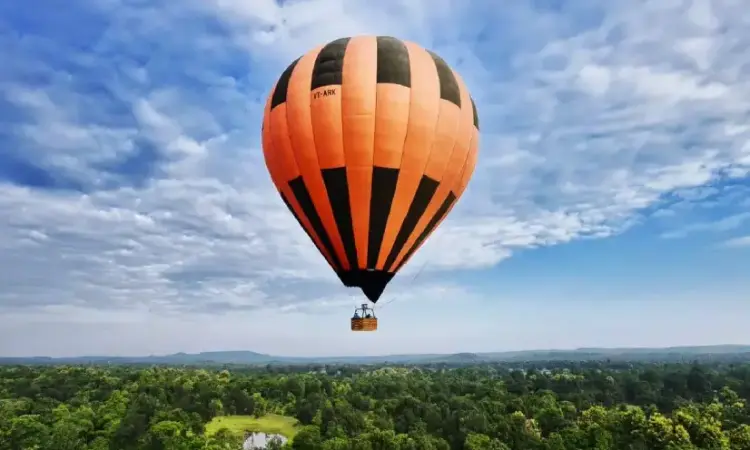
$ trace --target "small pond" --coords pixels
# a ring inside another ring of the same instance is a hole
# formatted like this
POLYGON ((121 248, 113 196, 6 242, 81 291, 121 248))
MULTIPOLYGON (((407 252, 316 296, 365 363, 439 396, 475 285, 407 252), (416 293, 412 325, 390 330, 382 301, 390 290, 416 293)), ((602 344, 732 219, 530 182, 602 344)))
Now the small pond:
POLYGON ((256 432, 254 433, 249 433, 243 445, 243 450, 259 450, 266 449, 267 445, 272 439, 276 438, 280 440, 282 444, 287 442, 288 439, 284 436, 276 434, 269 434, 261 432, 256 432))

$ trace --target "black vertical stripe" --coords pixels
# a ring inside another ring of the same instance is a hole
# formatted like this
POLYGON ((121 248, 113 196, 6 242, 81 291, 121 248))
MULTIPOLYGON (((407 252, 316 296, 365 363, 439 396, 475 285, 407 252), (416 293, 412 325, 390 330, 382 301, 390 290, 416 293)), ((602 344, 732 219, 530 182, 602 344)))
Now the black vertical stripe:
POLYGON ((409 53, 404 43, 400 40, 392 37, 384 36, 379 36, 376 38, 377 44, 377 83, 389 83, 401 85, 407 87, 411 87, 411 77, 409 53))
POLYGON ((387 223, 395 193, 399 174, 399 169, 380 167, 373 167, 373 174, 372 178, 368 241, 368 255, 367 268, 372 269, 376 268, 387 223))
POLYGON ((317 56, 313 69, 311 84, 311 91, 320 87, 332 85, 341 85, 342 81, 344 57, 350 38, 340 38, 325 45, 321 50, 317 56))
POLYGON ((318 250, 321 254, 325 253, 323 251, 318 245, 310 232, 304 225, 301 219, 297 213, 293 208, 290 202, 286 196, 280 191, 279 192, 283 201, 288 209, 292 214, 300 226, 308 236, 314 244, 318 250))
POLYGON ((322 170, 322 174, 333 213, 349 264, 352 270, 358 268, 357 252, 351 215, 351 210, 346 167, 329 169, 322 170))
POLYGON ((479 128, 479 119, 477 110, 473 97, 470 97, 472 105, 473 115, 473 121, 474 125, 478 130, 479 128))
POLYGON ((460 91, 458 83, 453 72, 444 60, 438 55, 428 50, 435 64, 440 84, 440 98, 452 102, 460 108, 461 106, 461 102, 460 91))
POLYGON ((299 61, 300 58, 298 58, 289 65, 281 75, 276 85, 276 87, 272 95, 271 108, 272 109, 286 101, 287 97, 288 88, 290 79, 294 69, 299 61))
POLYGON ((412 232, 413 232, 429 204, 437 189, 439 182, 424 175, 421 179, 413 200, 406 215, 389 254, 386 260, 384 268, 387 271, 391 271, 391 267, 394 261, 403 248, 412 232))
POLYGON ((447 213, 451 206, 457 199, 456 195, 451 191, 439 208, 435 213, 425 228, 415 241, 412 246, 407 252, 397 268, 393 271, 395 272, 401 269, 401 268, 409 259, 431 233, 433 232, 437 225, 447 213))
POLYGON ((333 260, 335 270, 341 270, 342 266, 332 244, 331 239, 325 229, 302 177, 300 176, 288 182, 290 187, 303 212, 307 217, 314 231, 319 238, 322 244, 331 256, 333 260))

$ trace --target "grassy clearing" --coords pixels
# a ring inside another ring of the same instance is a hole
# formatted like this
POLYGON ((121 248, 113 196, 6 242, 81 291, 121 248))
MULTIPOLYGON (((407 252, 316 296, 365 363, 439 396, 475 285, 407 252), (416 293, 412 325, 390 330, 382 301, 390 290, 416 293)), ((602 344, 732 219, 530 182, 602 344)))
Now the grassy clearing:
POLYGON ((290 439, 293 438, 297 431, 298 423, 295 418, 273 414, 269 414, 258 418, 252 416, 236 415, 214 417, 205 427, 205 434, 210 435, 215 433, 222 428, 226 428, 234 433, 241 434, 245 432, 262 432, 272 434, 280 434, 290 439))

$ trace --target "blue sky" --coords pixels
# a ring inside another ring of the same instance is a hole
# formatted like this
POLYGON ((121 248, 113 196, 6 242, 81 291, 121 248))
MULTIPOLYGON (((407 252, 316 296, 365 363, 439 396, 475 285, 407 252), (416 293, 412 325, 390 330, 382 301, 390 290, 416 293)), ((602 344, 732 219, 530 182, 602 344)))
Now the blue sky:
POLYGON ((209 0, 161 1, 79 0, 61 8, 45 8, 33 1, 0 3, 0 272, 0 355, 153 354, 238 349, 290 355, 329 355, 475 351, 592 346, 662 346, 688 344, 750 343, 750 126, 749 11, 741 0, 693 1, 523 1, 355 0, 209 0), (483 130, 478 168, 467 192, 448 220, 389 287, 382 301, 380 331, 364 335, 348 332, 348 317, 360 298, 343 288, 280 201, 264 168, 259 137, 262 106, 274 80, 290 61, 316 44, 354 34, 384 34, 412 40, 438 52, 463 75, 477 102, 483 130))

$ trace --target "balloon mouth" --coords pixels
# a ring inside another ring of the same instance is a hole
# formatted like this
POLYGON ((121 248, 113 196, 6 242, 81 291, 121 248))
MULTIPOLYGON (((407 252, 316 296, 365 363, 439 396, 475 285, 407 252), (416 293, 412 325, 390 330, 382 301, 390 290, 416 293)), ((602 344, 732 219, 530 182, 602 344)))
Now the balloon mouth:
POLYGON ((342 271, 337 273, 343 284, 347 287, 356 288, 360 288, 364 294, 372 303, 376 303, 381 296, 385 288, 395 275, 394 273, 376 269, 358 269, 356 270, 342 271))

